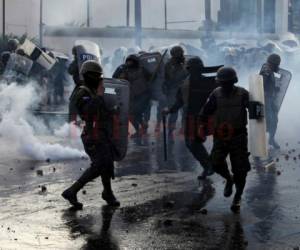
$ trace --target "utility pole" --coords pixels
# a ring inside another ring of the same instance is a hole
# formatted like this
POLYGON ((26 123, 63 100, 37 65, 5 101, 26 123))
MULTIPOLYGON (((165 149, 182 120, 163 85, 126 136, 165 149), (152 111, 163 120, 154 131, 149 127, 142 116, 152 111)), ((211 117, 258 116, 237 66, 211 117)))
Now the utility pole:
POLYGON ((205 29, 206 31, 210 31, 212 27, 211 12, 211 0, 205 0, 205 19, 204 23, 205 29))
POLYGON ((87 0, 87 27, 90 27, 90 0, 87 0))
POLYGON ((141 0, 135 0, 135 40, 136 46, 142 47, 141 46, 142 42, 142 13, 141 0))
POLYGON ((130 25, 130 0, 127 0, 126 13, 126 26, 129 27, 130 25))
POLYGON ((39 31, 40 35, 39 33, 40 37, 40 47, 43 47, 43 0, 40 0, 40 33, 39 31))
POLYGON ((6 0, 2 0, 3 15, 2 13, 3 17, 3 41, 5 40, 6 28, 6 18, 5 14, 6 16, 6 10, 5 12, 6 7, 5 5, 6 1, 5 3, 6 0))
POLYGON ((166 31, 168 27, 167 9, 167 0, 164 0, 164 12, 165 26, 164 27, 166 31))

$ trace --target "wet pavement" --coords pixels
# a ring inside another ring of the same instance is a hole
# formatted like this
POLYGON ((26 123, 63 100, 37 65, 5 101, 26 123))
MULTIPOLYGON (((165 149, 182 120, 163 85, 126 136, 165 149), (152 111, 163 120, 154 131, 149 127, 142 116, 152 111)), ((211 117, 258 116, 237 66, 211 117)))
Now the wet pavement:
POLYGON ((164 162, 160 135, 156 138, 150 137, 142 147, 131 141, 127 158, 116 166, 116 178, 113 184, 116 195, 122 203, 120 208, 114 209, 106 206, 100 195, 102 191, 100 179, 88 184, 79 194, 79 198, 84 204, 83 211, 73 211, 65 201, 60 197, 60 193, 68 186, 90 165, 86 159, 60 162, 36 162, 17 156, 13 152, 1 155, 0 164, 0 249, 6 250, 13 249, 83 249, 87 250, 96 249, 245 249, 300 249, 300 201, 299 197, 300 181, 300 148, 285 145, 280 153, 275 155, 276 165, 270 168, 254 167, 249 175, 247 186, 243 200, 241 215, 233 215, 230 210, 231 199, 227 199, 222 196, 224 183, 222 179, 214 174, 208 181, 197 182, 197 176, 202 170, 187 151, 181 137, 169 150, 169 160, 164 162))

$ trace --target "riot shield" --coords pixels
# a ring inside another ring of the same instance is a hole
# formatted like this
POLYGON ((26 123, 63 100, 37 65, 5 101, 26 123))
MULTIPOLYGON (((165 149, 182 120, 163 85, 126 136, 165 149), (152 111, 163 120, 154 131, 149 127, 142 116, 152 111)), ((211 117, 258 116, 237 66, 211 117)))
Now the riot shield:
POLYGON ((36 62, 41 65, 41 66, 47 70, 51 70, 51 68, 55 65, 56 61, 56 60, 43 51, 33 43, 27 39, 26 39, 24 43, 19 47, 22 49, 23 49, 26 55, 29 56, 32 61, 36 62))
POLYGON ((105 90, 104 99, 107 106, 112 108, 117 106, 120 110, 114 115, 113 120, 112 132, 113 136, 112 140, 116 150, 117 151, 114 158, 115 161, 121 161, 126 156, 127 150, 128 137, 129 111, 129 83, 126 81, 115 79, 110 79, 106 78, 104 81, 105 90))
POLYGON ((13 53, 11 53, 10 58, 7 64, 3 75, 5 79, 11 79, 9 80, 16 79, 17 79, 21 77, 28 76, 33 64, 33 61, 27 58, 17 54, 13 53))
POLYGON ((194 115, 200 114, 199 113, 206 102, 209 96, 215 88, 219 87, 215 80, 216 76, 216 72, 223 66, 219 66, 211 67, 207 67, 203 68, 203 78, 198 82, 192 83, 191 82, 189 86, 188 99, 188 113, 194 115))
MULTIPOLYGON (((115 147, 114 161, 121 161, 126 156, 127 150, 128 136, 129 114, 129 93, 130 95, 129 87, 129 83, 123 80, 104 78, 104 85, 105 89, 104 98, 106 105, 111 109, 118 108, 113 117, 113 123, 111 127, 111 131, 113 136, 112 141, 115 147)), ((41 116, 58 116, 62 117, 67 120, 69 119, 69 113, 58 111, 47 111, 35 110, 34 113, 41 116)))
POLYGON ((275 104, 278 111, 279 111, 281 107, 284 100, 284 98, 288 89, 292 76, 291 72, 288 71, 280 68, 278 72, 276 73, 280 76, 279 77, 275 77, 276 81, 275 86, 279 89, 276 96, 275 100, 275 104))
MULTIPOLYGON (((188 105, 187 108, 187 113, 185 131, 185 137, 191 139, 196 139, 198 132, 198 116, 202 108, 210 95, 215 88, 219 87, 215 79, 216 77, 216 73, 221 66, 211 67, 203 68, 203 77, 196 82, 190 82, 190 80, 188 85, 183 84, 183 88, 187 86, 183 91, 187 91, 185 95, 183 92, 183 96, 186 96, 188 105)), ((212 132, 210 130, 209 134, 212 132)))
POLYGON ((156 74, 156 73, 158 69, 161 65, 162 55, 158 52, 152 52, 150 53, 146 53, 139 55, 139 59, 141 66, 145 68, 150 74, 156 74))
MULTIPOLYGON (((101 59, 100 50, 99 46, 95 43, 87 40, 77 40, 75 43, 77 60, 78 62, 79 72, 80 70, 82 65, 85 61, 90 60, 94 60, 100 63, 101 63, 101 59)), ((83 80, 83 76, 81 74, 80 76, 81 80, 83 80)))
MULTIPOLYGON (((249 142, 251 155, 254 157, 268 157, 268 146, 266 132, 266 120, 264 116, 260 119, 253 119, 252 120, 250 116, 249 123, 249 142)), ((249 81, 249 91, 250 99, 249 97, 250 102, 257 102, 265 106, 264 88, 262 75, 251 75, 249 81)))

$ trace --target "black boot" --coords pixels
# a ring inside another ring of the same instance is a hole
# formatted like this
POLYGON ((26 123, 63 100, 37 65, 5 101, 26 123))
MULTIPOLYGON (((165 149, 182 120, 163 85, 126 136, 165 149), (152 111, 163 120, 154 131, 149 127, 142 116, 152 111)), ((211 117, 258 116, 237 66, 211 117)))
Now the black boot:
POLYGON ((71 187, 67 189, 62 193, 62 197, 70 202, 72 206, 77 209, 82 209, 83 205, 82 203, 78 202, 77 198, 77 194, 78 192, 83 186, 80 182, 76 181, 71 187))
POLYGON ((109 206, 116 206, 116 207, 120 206, 120 202, 117 200, 113 193, 114 192, 103 191, 102 194, 102 199, 106 201, 109 206))
POLYGON ((231 207, 231 211, 234 213, 238 214, 240 213, 241 201, 241 196, 236 194, 234 197, 231 207))
POLYGON ((116 198, 113 193, 111 186, 111 179, 112 178, 103 176, 101 177, 102 181, 104 190, 103 189, 102 195, 102 199, 106 201, 109 206, 120 206, 120 203, 116 198))
POLYGON ((234 182, 232 177, 231 177, 227 179, 226 184, 224 190, 224 196, 226 197, 230 197, 232 195, 234 182))
POLYGON ((204 180, 209 176, 213 175, 214 173, 213 169, 211 168, 207 168, 205 169, 204 169, 202 173, 200 173, 202 174, 198 176, 198 180, 204 180))

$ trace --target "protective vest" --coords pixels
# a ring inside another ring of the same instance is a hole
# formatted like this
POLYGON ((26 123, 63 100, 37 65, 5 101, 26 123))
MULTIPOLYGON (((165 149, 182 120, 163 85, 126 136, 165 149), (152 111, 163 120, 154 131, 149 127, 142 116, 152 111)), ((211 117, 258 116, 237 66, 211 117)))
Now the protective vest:
POLYGON ((165 69, 165 83, 167 88, 170 89, 178 89, 178 87, 180 87, 188 75, 188 72, 185 70, 184 65, 185 64, 177 64, 172 61, 170 61, 166 64, 165 69))
POLYGON ((83 121, 85 121, 85 126, 82 133, 82 137, 87 140, 96 141, 104 140, 104 142, 108 140, 109 142, 112 135, 112 124, 113 120, 112 116, 109 111, 105 106, 105 103, 99 103, 99 106, 91 108, 95 108, 95 110, 88 110, 86 114, 80 112, 80 106, 81 98, 88 96, 92 98, 97 98, 97 94, 89 88, 84 85, 79 87, 77 91, 73 96, 72 101, 78 109, 78 114, 83 121))
POLYGON ((265 100, 268 101, 270 100, 268 99, 272 99, 276 97, 276 87, 275 89, 276 82, 274 73, 271 69, 269 65, 267 63, 263 65, 261 70, 260 73, 264 78, 264 86, 265 98, 269 100, 265 100))
POLYGON ((228 129, 229 131, 234 133, 235 132, 230 130, 241 130, 246 128, 247 124, 247 112, 245 104, 245 96, 249 93, 244 89, 239 87, 235 87, 231 94, 226 95, 220 86, 214 91, 214 95, 216 98, 216 102, 217 106, 216 111, 214 117, 214 130, 224 129, 228 129))
POLYGON ((144 72, 142 68, 137 68, 139 69, 131 69, 127 70, 127 73, 126 80, 128 80, 130 84, 130 92, 131 98, 132 98, 141 94, 145 92, 149 89, 149 85, 145 77, 144 72))

